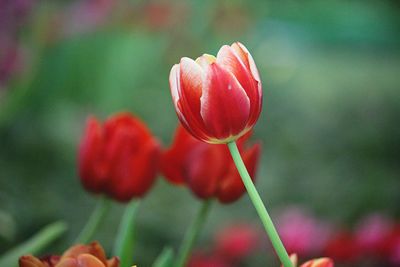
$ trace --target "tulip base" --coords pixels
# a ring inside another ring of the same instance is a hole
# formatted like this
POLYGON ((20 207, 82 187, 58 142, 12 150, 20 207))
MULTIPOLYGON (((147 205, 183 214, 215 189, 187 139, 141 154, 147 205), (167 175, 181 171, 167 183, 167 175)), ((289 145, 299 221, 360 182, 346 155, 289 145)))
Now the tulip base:
POLYGON ((178 254, 176 263, 174 266, 178 267, 182 267, 186 266, 187 261, 189 257, 194 244, 196 241, 209 213, 212 202, 211 200, 203 201, 203 202, 194 220, 188 229, 186 233, 178 254))
POLYGON ((227 143, 232 157, 243 182, 251 200, 259 216, 266 231, 277 254, 280 260, 284 267, 294 267, 283 244, 278 234, 270 216, 255 186, 250 176, 242 159, 239 151, 237 147, 236 142, 227 143))

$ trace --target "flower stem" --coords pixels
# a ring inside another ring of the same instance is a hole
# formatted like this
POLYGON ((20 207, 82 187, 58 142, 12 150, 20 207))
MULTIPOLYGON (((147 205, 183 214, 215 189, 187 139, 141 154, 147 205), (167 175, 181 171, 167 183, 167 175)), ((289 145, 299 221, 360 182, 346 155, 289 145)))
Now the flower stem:
POLYGON ((103 221, 110 207, 111 202, 106 198, 105 197, 101 197, 98 201, 97 205, 86 224, 80 233, 75 241, 75 243, 83 243, 83 244, 87 243, 91 240, 103 221))
POLYGON ((114 255, 118 256, 120 260, 120 267, 127 267, 132 266, 133 259, 132 258, 134 241, 135 235, 134 231, 135 227, 135 220, 139 204, 140 203, 134 200, 129 203, 125 209, 119 228, 115 243, 114 250, 114 255))
POLYGON ((180 248, 175 266, 178 267, 184 267, 189 257, 194 244, 195 243, 209 213, 211 204, 211 200, 207 200, 202 203, 194 220, 188 229, 186 233, 183 241, 180 248))
POLYGON ((264 204, 247 170, 237 147, 236 143, 234 141, 227 144, 233 159, 251 200, 255 208, 256 209, 265 229, 278 256, 280 260, 284 267, 294 267, 283 244, 266 209, 264 204))

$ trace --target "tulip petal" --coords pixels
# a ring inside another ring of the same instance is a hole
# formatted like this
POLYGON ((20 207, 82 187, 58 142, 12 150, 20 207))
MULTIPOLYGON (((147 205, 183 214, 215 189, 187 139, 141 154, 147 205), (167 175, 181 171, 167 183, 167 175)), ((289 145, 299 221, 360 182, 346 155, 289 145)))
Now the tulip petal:
POLYGON ((190 77, 193 76, 193 73, 199 73, 199 71, 203 72, 202 71, 199 65, 193 61, 187 58, 183 58, 181 61, 181 64, 174 65, 170 73, 170 77, 169 77, 171 93, 177 115, 182 124, 191 134, 197 138, 202 139, 206 138, 204 132, 201 119, 199 113, 199 104, 195 103, 200 101, 201 90, 199 92, 198 84, 199 80, 197 77, 195 80, 195 89, 191 90, 190 81, 191 83, 190 77), (183 75, 181 74, 183 68, 189 68, 183 71, 187 74, 183 75), (183 88, 187 90, 189 97, 186 97, 186 93, 183 88), (185 77, 186 81, 182 82, 182 77, 185 77), (191 104, 187 103, 187 99, 191 100, 191 104), (196 100, 196 95, 199 95, 198 100, 196 100), (183 83, 186 85, 183 87, 183 83))
POLYGON ((250 113, 250 102, 246 93, 235 77, 229 72, 225 70, 215 63, 214 63, 209 66, 204 86, 203 94, 201 98, 201 108, 200 112, 207 130, 215 138, 217 143, 221 140, 237 137, 245 129, 250 113))
POLYGON ((46 265, 41 261, 35 257, 31 255, 24 255, 26 256, 21 256, 19 260, 19 267, 46 267, 46 265))
POLYGON ((225 170, 226 162, 227 164, 226 158, 224 158, 223 152, 220 148, 221 145, 212 145, 201 143, 196 146, 192 148, 188 161, 189 162, 188 169, 187 178, 187 182, 192 191, 200 198, 207 198, 214 197, 218 187, 219 181, 225 170))
POLYGON ((57 265, 57 267, 81 267, 78 264, 77 260, 74 258, 65 258, 61 260, 60 261, 57 265))
POLYGON ((329 258, 321 258, 319 259, 314 259, 307 262, 301 265, 300 267, 334 267, 334 265, 333 261, 329 258))
POLYGON ((217 57, 217 63, 223 68, 227 70, 233 74, 239 82, 245 91, 250 101, 250 114, 251 118, 247 125, 253 125, 257 119, 261 111, 262 91, 258 88, 260 84, 260 81, 255 79, 253 76, 248 63, 248 60, 244 61, 240 55, 236 50, 229 46, 225 45, 219 51, 217 57))
MULTIPOLYGON (((229 203, 234 201, 241 197, 246 190, 243 183, 241 178, 232 160, 227 173, 220 182, 218 193, 218 199, 223 203, 229 203)), ((246 167, 253 181, 254 181, 256 169, 258 162, 260 154, 261 148, 260 144, 256 144, 251 148, 242 152, 242 157, 246 167)))
POLYGON ((100 123, 93 117, 89 117, 87 121, 86 128, 85 132, 82 139, 80 143, 78 159, 79 165, 79 173, 82 182, 85 188, 90 191, 95 192, 100 192, 106 179, 105 175, 107 166, 102 160, 104 141, 103 132, 100 123))
POLYGON ((77 257, 77 263, 78 263, 76 267, 106 267, 101 261, 92 255, 88 254, 82 254, 77 257))
POLYGON ((200 141, 196 139, 184 128, 181 125, 177 127, 173 143, 170 149, 166 150, 162 155, 160 167, 162 172, 166 179, 172 183, 177 184, 185 184, 185 171, 187 164, 187 155, 193 146, 195 146, 200 141))

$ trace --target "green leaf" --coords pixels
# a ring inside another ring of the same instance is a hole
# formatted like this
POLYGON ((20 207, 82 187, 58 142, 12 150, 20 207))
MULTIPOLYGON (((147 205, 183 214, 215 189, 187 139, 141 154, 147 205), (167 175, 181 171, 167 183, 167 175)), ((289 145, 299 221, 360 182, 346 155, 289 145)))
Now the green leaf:
POLYGON ((63 222, 59 221, 51 224, 45 227, 41 230, 35 235, 23 243, 12 249, 4 254, 0 258, 0 266, 9 267, 18 267, 18 260, 22 255, 31 254, 36 254, 41 251, 58 238, 67 230, 67 225, 63 222))
POLYGON ((153 264, 152 267, 173 267, 174 253, 172 248, 171 247, 168 247, 164 248, 160 255, 157 258, 153 264))

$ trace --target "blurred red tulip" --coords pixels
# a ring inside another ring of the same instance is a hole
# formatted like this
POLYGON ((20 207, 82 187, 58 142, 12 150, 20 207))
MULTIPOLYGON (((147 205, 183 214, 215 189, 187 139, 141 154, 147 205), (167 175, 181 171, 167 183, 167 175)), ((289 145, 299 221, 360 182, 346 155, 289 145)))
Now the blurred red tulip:
POLYGON ((79 151, 79 173, 83 184, 86 189, 95 193, 103 193, 119 201, 128 201, 135 197, 142 197, 151 187, 155 179, 157 171, 159 159, 159 146, 158 142, 152 135, 146 125, 137 118, 127 113, 121 113, 110 118, 102 125, 93 117, 88 118, 86 129, 80 144, 79 151))
POLYGON ((353 235, 346 231, 342 231, 335 234, 328 242, 326 246, 324 254, 336 261, 345 262, 351 262, 358 259, 360 255, 360 250, 356 241, 353 235))
POLYGON ((172 97, 178 117, 185 128, 195 137, 205 142, 219 144, 226 143, 236 140, 252 129, 260 114, 262 105, 262 92, 261 81, 254 60, 246 48, 238 42, 229 46, 225 45, 219 51, 217 57, 205 54, 195 60, 186 57, 182 58, 179 64, 174 65, 170 74, 170 84, 172 97))
MULTIPOLYGON (((234 201, 241 197, 245 191, 242 181, 229 153, 228 148, 224 145, 210 145, 193 138, 183 127, 179 126, 176 131, 175 138, 171 147, 163 153, 161 161, 161 169, 165 177, 171 182, 175 184, 184 184, 188 186, 197 197, 204 199, 217 197, 221 203, 229 203, 234 201)), ((249 135, 246 135, 237 142, 242 155, 243 159, 251 177, 255 177, 256 168, 260 154, 260 144, 253 145, 251 148, 244 149, 243 146, 249 135)))
POLYGON ((260 234, 257 228, 251 225, 247 224, 237 224, 225 228, 217 233, 215 242, 216 246, 216 252, 223 257, 228 259, 233 262, 241 260, 255 251, 260 243, 260 239, 259 238, 260 234))
POLYGON ((39 259, 31 255, 27 255, 20 257, 19 262, 19 267, 119 267, 119 262, 118 258, 114 257, 109 260, 107 260, 105 253, 101 245, 97 242, 93 242, 89 245, 76 245, 67 250, 61 257, 57 256, 52 256, 41 259, 39 259))

